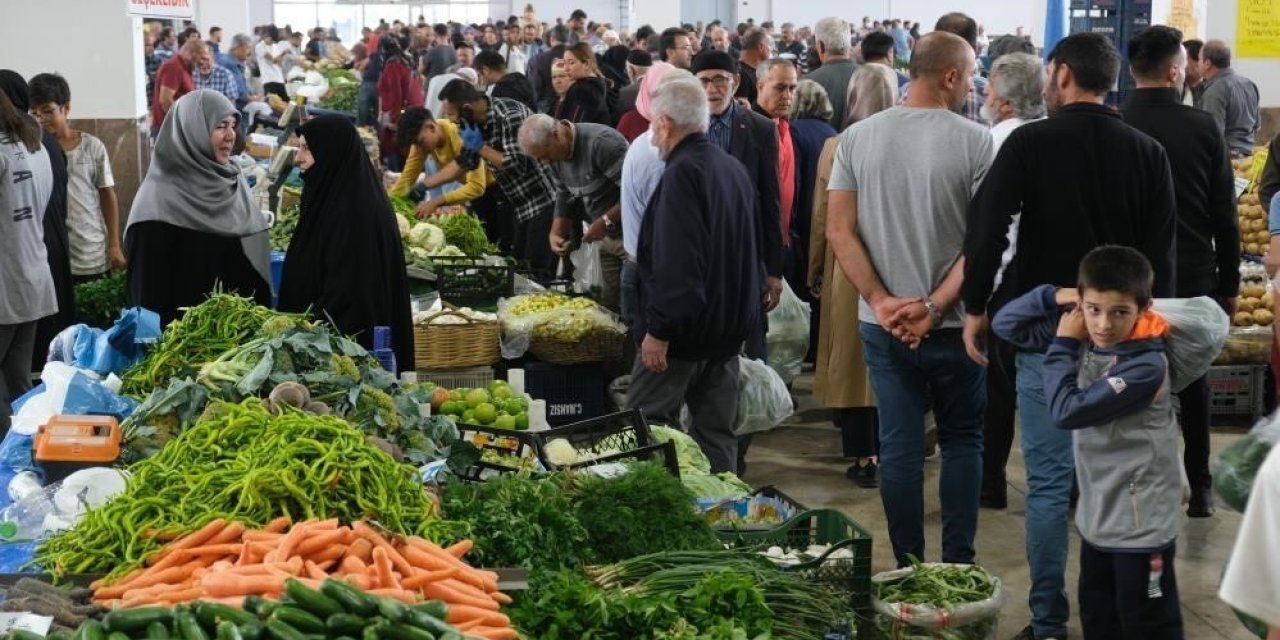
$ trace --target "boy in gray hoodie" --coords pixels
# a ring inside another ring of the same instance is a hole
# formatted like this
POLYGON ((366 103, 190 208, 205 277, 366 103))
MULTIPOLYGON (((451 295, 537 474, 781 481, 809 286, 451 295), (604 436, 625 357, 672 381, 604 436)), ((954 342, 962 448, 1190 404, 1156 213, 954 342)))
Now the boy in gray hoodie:
POLYGON ((1059 427, 1072 430, 1076 472, 1081 492, 1075 520, 1082 540, 1079 592, 1080 613, 1085 639, 1174 640, 1183 636, 1174 565, 1175 542, 1181 526, 1182 481, 1178 451, 1178 428, 1171 400, 1165 342, 1170 325, 1151 309, 1153 268, 1143 255, 1128 247, 1102 246, 1088 253, 1079 267, 1078 290, 1043 285, 1005 306, 992 323, 997 335, 1022 349, 1046 350, 1044 383, 1052 416, 1059 427))

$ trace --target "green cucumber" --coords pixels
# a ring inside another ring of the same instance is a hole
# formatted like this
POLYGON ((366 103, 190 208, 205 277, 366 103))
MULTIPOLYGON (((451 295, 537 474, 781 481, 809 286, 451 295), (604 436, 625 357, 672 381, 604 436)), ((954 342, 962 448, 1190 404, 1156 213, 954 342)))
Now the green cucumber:
POLYGON ((378 609, 377 600, 371 596, 342 581, 330 579, 322 583, 320 592, 342 606, 346 612, 368 617, 375 614, 378 609))
POLYGON ((237 625, 239 631, 244 640, 259 640, 263 633, 263 625, 259 620, 255 619, 237 625))
MULTIPOLYGON (((41 636, 33 632, 22 629, 14 629, 10 631, 9 640, 45 640, 46 636, 41 636)), ((126 635, 125 640, 129 640, 126 635)))
POLYGON ((405 622, 416 627, 422 628, 437 634, 443 634, 453 630, 453 627, 444 620, 443 616, 437 617, 423 611, 415 610, 411 610, 408 618, 405 622))
POLYGON ((126 634, 131 634, 136 631, 144 630, 156 621, 167 626, 173 621, 173 610, 166 607, 152 606, 129 609, 114 609, 105 616, 102 621, 106 632, 122 632, 126 634))
POLYGON ((170 640, 170 636, 168 624, 164 622, 157 621, 149 624, 146 629, 145 640, 170 640))
POLYGON ((271 620, 279 620, 301 632, 323 634, 326 628, 323 620, 308 612, 293 606, 286 605, 275 608, 271 615, 271 620))
POLYGON ((243 640, 243 637, 235 623, 229 620, 223 620, 217 624, 217 629, 216 636, 217 640, 243 640))
POLYGON ((285 594, 290 598, 301 608, 323 619, 335 614, 343 613, 345 609, 339 602, 319 591, 311 589, 298 580, 290 579, 285 582, 285 594))
POLYGON ((368 623, 367 619, 353 614, 343 613, 330 615, 326 620, 326 626, 330 635, 336 634, 340 635, 359 634, 368 623))
MULTIPOLYGON (((131 640, 129 636, 125 633, 116 631, 117 632, 110 632, 107 637, 107 640, 131 640)), ((20 640, 16 636, 10 639, 12 640, 20 640)))
POLYGON ((410 607, 416 611, 420 611, 442 620, 446 618, 447 614, 447 606, 443 601, 437 600, 432 600, 410 607))
POLYGON ((392 622, 402 622, 406 621, 411 611, 408 606, 401 602, 390 598, 379 598, 378 605, 380 615, 388 620, 392 622))
POLYGON ((179 636, 184 640, 210 640, 208 635, 197 620, 194 613, 188 607, 180 607, 174 611, 175 629, 179 636))
POLYGON ((380 635, 382 640, 435 640, 435 636, 431 633, 423 629, 400 623, 393 623, 382 628, 380 635))
POLYGON ((106 640, 106 633, 101 623, 96 620, 90 619, 81 625, 77 633, 81 640, 106 640))
POLYGON ((200 622, 207 627, 213 628, 223 621, 229 621, 236 625, 241 625, 257 621, 257 617, 248 611, 219 603, 209 602, 199 602, 194 606, 195 615, 200 622))
POLYGON ((306 635, 284 622, 278 619, 273 619, 267 622, 265 630, 268 636, 277 640, 306 640, 306 635))

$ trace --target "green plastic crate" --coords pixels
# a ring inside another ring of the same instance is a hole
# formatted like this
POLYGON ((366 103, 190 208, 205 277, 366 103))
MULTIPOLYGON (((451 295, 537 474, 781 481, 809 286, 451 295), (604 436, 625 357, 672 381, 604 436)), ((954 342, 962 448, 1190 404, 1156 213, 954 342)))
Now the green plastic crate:
POLYGON ((804 549, 811 545, 832 545, 826 553, 812 561, 784 567, 786 571, 797 572, 809 579, 823 584, 846 600, 849 606, 859 619, 865 619, 870 615, 871 590, 872 534, 838 510, 829 509, 812 509, 799 514, 775 528, 764 531, 724 530, 715 532, 720 541, 734 547, 751 546, 769 547, 774 545, 794 549, 804 549), (840 549, 850 549, 853 558, 830 558, 831 554, 840 549))

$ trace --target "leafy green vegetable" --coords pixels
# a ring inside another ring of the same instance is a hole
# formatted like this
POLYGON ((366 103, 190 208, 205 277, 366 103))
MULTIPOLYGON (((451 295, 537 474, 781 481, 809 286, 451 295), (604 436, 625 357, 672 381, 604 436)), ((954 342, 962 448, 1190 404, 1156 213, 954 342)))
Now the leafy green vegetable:
POLYGON ((575 515, 565 486, 568 479, 560 474, 533 477, 520 474, 512 474, 493 478, 483 483, 473 484, 454 482, 447 485, 443 494, 442 509, 450 519, 465 522, 470 526, 467 534, 475 543, 473 553, 475 562, 481 566, 506 567, 552 568, 575 565, 585 559, 587 534, 575 515))
POLYGON ((485 229, 479 219, 468 213, 464 212, 433 217, 431 221, 444 231, 446 242, 457 247, 468 256, 481 256, 492 252, 485 229))
POLYGON ((343 83, 341 84, 332 84, 329 92, 321 101, 323 108, 351 113, 357 112, 359 83, 343 83))
MULTIPOLYGON (((269 231, 270 243, 273 251, 287 251, 289 245, 298 223, 300 214, 300 204, 294 204, 280 210, 273 225, 269 231)), ((283 190, 290 190, 288 186, 283 190)))
POLYGON ((95 328, 107 328, 112 326, 127 303, 127 287, 125 272, 111 272, 100 278, 78 284, 74 287, 75 309, 78 320, 95 328))
POLYGON ((710 474, 711 470, 710 461, 697 443, 692 437, 680 430, 660 425, 651 425, 650 430, 653 437, 657 442, 662 443, 670 441, 675 443, 681 474, 689 473, 710 474))
POLYGON ((580 475, 574 485, 575 513, 587 531, 593 562, 613 562, 652 552, 717 548, 719 544, 710 526, 694 507, 694 496, 674 477, 658 464, 642 463, 632 466, 629 473, 610 478, 589 474, 580 475))

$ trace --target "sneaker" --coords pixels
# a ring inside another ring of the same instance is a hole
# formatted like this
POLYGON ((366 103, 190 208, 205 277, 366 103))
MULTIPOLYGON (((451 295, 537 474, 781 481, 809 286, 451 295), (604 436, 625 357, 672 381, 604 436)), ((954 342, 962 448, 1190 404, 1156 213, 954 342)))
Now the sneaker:
POLYGON ((1066 640, 1066 636, 1039 636, 1035 635, 1032 627, 1029 625, 1018 634, 1011 640, 1066 640))
POLYGON ((1191 490, 1191 496, 1187 511, 1188 516, 1194 518, 1205 518, 1212 517, 1215 513, 1215 502, 1212 488, 1197 488, 1191 490))
POLYGON ((862 488, 871 489, 878 488, 879 484, 878 479, 878 467, 874 462, 870 462, 865 465, 853 464, 846 471, 846 477, 853 481, 856 485, 862 488))

